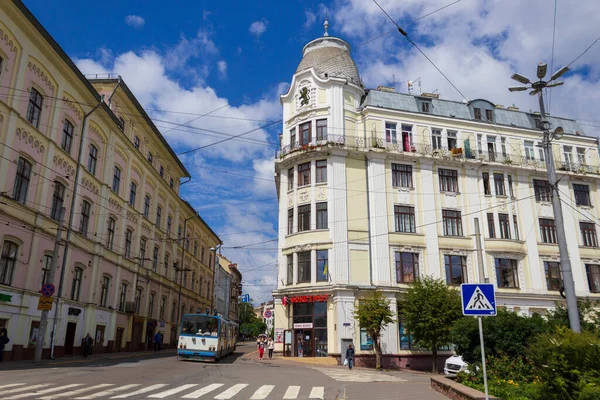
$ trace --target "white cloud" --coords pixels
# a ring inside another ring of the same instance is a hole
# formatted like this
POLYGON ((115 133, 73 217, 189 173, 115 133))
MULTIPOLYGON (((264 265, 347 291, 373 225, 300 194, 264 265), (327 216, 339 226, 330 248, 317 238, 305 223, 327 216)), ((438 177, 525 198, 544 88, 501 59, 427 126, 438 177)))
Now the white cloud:
POLYGON ((220 78, 223 79, 227 77, 227 62, 223 60, 221 60, 217 62, 217 66, 219 73, 220 78))
POLYGON ((316 15, 313 13, 309 11, 306 11, 305 14, 306 19, 304 25, 305 29, 309 29, 313 26, 316 21, 316 15))
POLYGON ((250 33, 258 38, 259 37, 266 31, 267 27, 267 23, 262 21, 255 21, 250 25, 249 30, 250 33))
POLYGON ((140 16, 136 15, 129 15, 125 17, 125 23, 130 26, 136 29, 140 29, 144 26, 145 22, 144 18, 140 16))

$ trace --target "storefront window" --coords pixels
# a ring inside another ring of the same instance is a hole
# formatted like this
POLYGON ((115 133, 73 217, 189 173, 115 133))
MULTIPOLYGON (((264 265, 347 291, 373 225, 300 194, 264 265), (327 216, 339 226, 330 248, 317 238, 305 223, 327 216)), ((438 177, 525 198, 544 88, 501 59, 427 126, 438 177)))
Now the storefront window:
POLYGON ((294 348, 293 352, 294 356, 305 357, 325 357, 328 355, 327 344, 327 302, 308 302, 304 303, 293 303, 294 348))
POLYGON ((360 350, 373 350, 373 343, 372 339, 368 333, 367 332, 365 328, 361 328, 360 333, 360 350))

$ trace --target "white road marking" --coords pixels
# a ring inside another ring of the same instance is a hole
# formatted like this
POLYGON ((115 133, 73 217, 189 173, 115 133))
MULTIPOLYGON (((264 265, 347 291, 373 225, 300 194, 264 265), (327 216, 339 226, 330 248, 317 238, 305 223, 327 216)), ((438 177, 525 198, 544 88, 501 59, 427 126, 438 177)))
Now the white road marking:
POLYGON ((359 371, 339 368, 320 368, 314 367, 312 368, 320 372, 337 381, 350 382, 405 382, 406 380, 382 373, 363 370, 359 371))
POLYGON ((68 385, 60 386, 42 390, 34 392, 24 393, 14 396, 7 398, 2 399, 4 400, 11 400, 29 397, 37 396, 54 392, 60 391, 71 388, 82 386, 82 384, 70 384, 68 385))
POLYGON ((48 386, 51 384, 37 384, 39 385, 35 385, 22 387, 6 390, 3 390, 2 393, 3 396, 6 395, 13 393, 21 392, 39 388, 48 386))
POLYGON ((313 387, 310 393, 309 398, 310 399, 324 399, 324 387, 313 387))
POLYGON ((45 400, 52 400, 56 398, 67 397, 72 397, 79 394, 96 389, 99 389, 111 386, 114 386, 114 384, 100 384, 93 386, 89 386, 79 389, 67 392, 41 397, 38 399, 45 400))
POLYGON ((283 397, 283 399, 295 399, 297 398, 301 387, 299 386, 289 386, 283 397))
POLYGON ((164 387, 168 385, 166 384, 156 384, 154 385, 148 386, 133 392, 120 395, 111 397, 111 399, 115 399, 126 398, 137 395, 147 393, 156 389, 159 389, 164 387))
POLYGON ((275 385, 263 385, 257 390, 255 392, 251 398, 249 399, 252 400, 262 400, 267 398, 267 397, 275 387, 275 385))
POLYGON ((14 383, 12 384, 8 384, 0 386, 0 389, 3 389, 11 387, 27 385, 24 383, 14 383))
POLYGON ((184 396, 181 398, 188 399, 195 399, 199 398, 204 395, 211 392, 224 385, 225 384, 211 384, 184 396))
POLYGON ((150 398, 164 398, 171 395, 178 393, 193 387, 198 386, 198 384, 187 384, 180 386, 166 391, 155 394, 148 396, 150 398))
POLYGON ((246 387, 249 385, 247 384, 236 384, 230 388, 215 397, 216 400, 225 400, 230 399, 246 387))
POLYGON ((87 396, 78 397, 75 399, 81 400, 88 399, 92 399, 100 397, 114 394, 114 393, 123 391, 134 388, 138 386, 140 386, 140 384, 130 384, 126 385, 114 388, 110 388, 110 389, 92 394, 87 396))

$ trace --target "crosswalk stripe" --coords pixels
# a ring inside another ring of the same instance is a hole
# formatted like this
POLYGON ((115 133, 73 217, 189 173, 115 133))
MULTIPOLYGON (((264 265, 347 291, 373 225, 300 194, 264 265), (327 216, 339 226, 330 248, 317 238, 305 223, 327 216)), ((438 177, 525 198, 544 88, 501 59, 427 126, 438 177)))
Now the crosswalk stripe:
POLYGON ((225 384, 212 384, 205 387, 186 395, 181 398, 188 399, 195 399, 199 398, 204 395, 213 391, 224 385, 225 384))
POLYGON ((60 386, 33 392, 24 393, 13 396, 7 398, 3 398, 3 400, 12 400, 24 398, 29 397, 37 396, 50 393, 72 388, 84 385, 82 384, 70 384, 68 385, 60 386))
POLYGON ((150 398, 164 398, 171 395, 178 393, 193 387, 198 386, 198 384, 186 384, 166 391, 155 394, 148 396, 150 398))
POLYGON ((133 392, 115 396, 111 397, 111 399, 117 399, 126 398, 150 392, 151 391, 165 387, 168 384, 155 384, 143 388, 133 392))
POLYGON ((140 386, 140 384, 130 384, 126 385, 114 388, 111 388, 107 390, 95 393, 90 395, 75 398, 81 400, 88 399, 92 399, 100 397, 114 394, 114 393, 123 391, 134 388, 135 387, 140 386))
POLYGON ((310 399, 324 399, 324 387, 313 387, 310 393, 309 398, 310 399))
POLYGON ((216 400, 225 400, 230 399, 246 387, 249 385, 247 384, 236 384, 230 388, 215 397, 216 400))
POLYGON ((252 400, 262 400, 267 398, 267 397, 275 387, 274 385, 263 385, 257 390, 255 392, 251 398, 249 399, 252 400))
POLYGON ((72 396, 78 395, 91 390, 105 388, 105 387, 114 386, 114 384, 101 384, 93 386, 89 386, 71 391, 57 394, 53 394, 48 396, 41 397, 38 399, 45 400, 52 400, 56 398, 67 397, 74 397, 72 396))
POLYGON ((297 398, 301 387, 299 386, 289 386, 287 390, 284 395, 283 399, 295 399, 297 398))
POLYGON ((0 389, 10 388, 8 387, 22 386, 26 384, 24 383, 15 383, 11 384, 2 385, 1 384, 0 389))
POLYGON ((39 385, 26 386, 7 390, 3 390, 2 393, 3 396, 8 394, 20 392, 48 386, 51 384, 37 384, 39 385))

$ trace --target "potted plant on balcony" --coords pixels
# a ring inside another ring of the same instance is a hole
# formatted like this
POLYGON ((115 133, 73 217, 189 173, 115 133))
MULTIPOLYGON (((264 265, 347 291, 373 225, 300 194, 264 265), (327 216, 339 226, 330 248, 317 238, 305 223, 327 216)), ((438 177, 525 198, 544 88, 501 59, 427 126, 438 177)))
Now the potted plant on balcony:
POLYGON ((453 148, 451 151, 452 156, 457 157, 462 156, 463 152, 463 149, 459 147, 460 148, 453 148))

